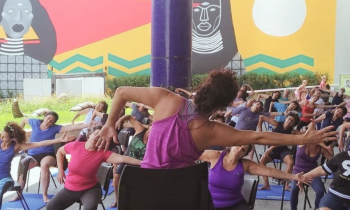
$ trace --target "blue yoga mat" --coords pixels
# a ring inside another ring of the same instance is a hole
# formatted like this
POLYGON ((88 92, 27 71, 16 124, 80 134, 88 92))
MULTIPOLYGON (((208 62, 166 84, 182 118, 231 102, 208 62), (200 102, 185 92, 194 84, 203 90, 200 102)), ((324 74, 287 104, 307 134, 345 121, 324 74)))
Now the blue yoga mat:
MULTIPOLYGON (((282 200, 282 197, 283 185, 270 185, 271 190, 257 190, 256 199, 259 200, 282 200)), ((285 201, 289 201, 290 199, 291 192, 289 191, 285 191, 284 200, 285 201)), ((259 185, 258 188, 262 187, 262 185, 259 185)))
MULTIPOLYGON (((43 194, 23 194, 26 201, 28 205, 30 210, 38 210, 42 208, 47 204, 43 202, 42 195, 43 194)), ((18 200, 14 202, 6 202, 2 204, 1 210, 22 210, 24 209, 20 201, 18 200)), ((49 195, 50 200, 53 196, 54 195, 49 195)))
POLYGON ((105 209, 108 210, 117 210, 117 207, 113 208, 112 207, 108 207, 108 208, 105 209))
MULTIPOLYGON (((328 175, 327 179, 333 179, 334 178, 334 174, 330 174, 332 175, 328 175)), ((321 176, 321 179, 324 179, 325 177, 326 176, 321 176)))
MULTIPOLYGON (((53 168, 51 169, 50 167, 50 171, 53 177, 57 177, 58 171, 58 169, 57 168, 53 168)), ((65 171, 66 176, 68 173, 68 167, 65 171)))

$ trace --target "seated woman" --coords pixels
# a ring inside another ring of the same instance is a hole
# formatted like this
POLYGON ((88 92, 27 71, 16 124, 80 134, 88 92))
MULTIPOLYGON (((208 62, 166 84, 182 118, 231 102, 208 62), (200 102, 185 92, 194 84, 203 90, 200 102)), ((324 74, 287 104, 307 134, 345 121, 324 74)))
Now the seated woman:
POLYGON ((289 174, 276 169, 259 165, 252 161, 242 158, 249 153, 253 146, 244 145, 246 146, 235 146, 223 151, 206 150, 199 159, 210 163, 211 167, 209 173, 209 190, 212 196, 215 209, 220 210, 251 210, 241 193, 241 190, 244 183, 244 174, 247 172, 252 175, 261 175, 270 176, 282 179, 295 180, 307 183, 311 181, 301 173, 297 174, 289 174))
POLYGON ((72 124, 74 124, 74 122, 78 117, 82 115, 86 115, 85 118, 84 122, 85 124, 89 124, 92 120, 99 122, 101 122, 101 118, 99 117, 92 119, 93 113, 95 111, 101 112, 103 113, 107 113, 108 108, 108 104, 104 101, 100 101, 94 108, 87 108, 77 113, 72 120, 72 124))
POLYGON ((294 111, 298 112, 300 118, 301 116, 301 112, 300 114, 301 108, 298 102, 296 101, 291 101, 289 105, 288 105, 281 103, 277 103, 272 102, 270 105, 270 112, 272 109, 272 107, 275 108, 276 112, 281 113, 281 115, 277 115, 275 118, 276 121, 279 122, 284 122, 286 118, 286 116, 290 111, 294 111))
POLYGON ((57 153, 58 173, 57 178, 60 184, 64 183, 64 188, 57 193, 48 203, 46 207, 47 210, 58 209, 62 210, 67 208, 79 200, 81 201, 85 209, 92 210, 96 210, 102 196, 101 186, 97 179, 97 172, 101 163, 106 162, 116 164, 125 163, 133 165, 140 165, 141 161, 130 157, 124 156, 108 151, 105 152, 101 151, 97 151, 95 144, 94 138, 99 131, 99 126, 96 130, 89 134, 87 142, 83 142, 75 141, 60 148, 57 153), (68 175, 66 176, 63 169, 63 159, 66 154, 71 154, 71 159, 68 166, 68 175))
MULTIPOLYGON (((295 165, 293 171, 294 174, 301 173, 307 173, 312 170, 318 166, 318 160, 321 155, 330 160, 332 157, 331 153, 325 148, 320 145, 309 144, 307 145, 297 146, 297 149, 295 161, 295 165)), ((310 176, 313 180, 310 185, 314 190, 316 194, 315 203, 315 210, 319 207, 320 200, 324 194, 324 186, 320 178, 321 177, 314 177, 310 176)), ((296 186, 297 182, 293 181, 292 184, 292 189, 291 196, 290 200, 291 210, 296 210, 298 205, 298 200, 299 188, 296 186)))
POLYGON ((254 89, 248 84, 244 84, 246 85, 242 85, 240 89, 242 92, 242 96, 241 94, 243 101, 247 101, 247 97, 249 96, 253 96, 255 94, 254 89), (250 91, 249 93, 247 92, 249 87, 250 91))
MULTIPOLYGON (((48 140, 37 142, 32 142, 26 143, 26 132, 17 124, 13 122, 8 122, 1 132, 0 145, 1 143, 0 154, 0 194, 5 183, 9 181, 13 181, 10 173, 11 169, 11 162, 17 152, 26 150, 34 148, 46 146, 51 145, 62 142, 67 142, 75 139, 74 135, 69 137, 64 134, 60 138, 52 140, 48 140)), ((1 206, 2 202, 0 202, 0 210, 1 206)))
MULTIPOLYGON (((149 113, 149 110, 153 110, 151 107, 141 103, 134 103, 128 102, 125 104, 125 108, 126 107, 132 108, 132 110, 130 114, 132 116, 138 121, 142 123, 142 121, 144 118, 148 118, 151 122, 153 120, 153 116, 149 113)), ((133 128, 129 128, 127 129, 130 133, 130 135, 134 135, 135 131, 133 128)))
MULTIPOLYGON (((315 122, 316 123, 321 123, 321 125, 320 129, 322 129, 329 126, 333 126, 333 131, 336 131, 340 125, 342 125, 344 120, 343 119, 343 118, 347 112, 347 108, 346 108, 343 106, 339 106, 337 109, 333 110, 330 112, 328 111, 323 114, 316 119, 315 122)), ((332 147, 331 147, 333 150, 333 142, 331 141, 329 141, 325 143, 327 146, 332 144, 332 147)))
MULTIPOLYGON (((130 115, 126 115, 118 120, 116 124, 116 128, 118 129, 122 127, 122 126, 125 121, 129 121, 134 128, 135 130, 135 134, 133 138, 124 155, 127 156, 140 160, 143 160, 144 154, 145 156, 146 147, 148 140, 149 134, 151 130, 151 126, 147 129, 139 122, 134 118, 130 115)), ((118 193, 120 176, 125 166, 125 163, 121 163, 123 164, 119 164, 116 171, 113 179, 113 183, 116 201, 109 207, 117 207, 118 193)))
MULTIPOLYGON (((21 123, 21 127, 24 128, 25 124, 30 125, 32 129, 31 138, 31 142, 39 142, 46 139, 54 139, 57 134, 76 130, 80 130, 88 126, 87 124, 66 125, 64 126, 54 124, 58 121, 59 117, 56 112, 50 111, 45 116, 43 120, 31 118, 24 118, 21 123)), ((49 185, 50 179, 50 175, 49 168, 56 165, 56 156, 53 145, 43 147, 34 149, 28 149, 28 154, 34 158, 37 162, 37 165, 40 165, 41 171, 41 181, 43 193, 43 198, 44 202, 48 202, 49 198, 47 192, 49 185)), ((21 182, 22 178, 20 176, 19 180, 22 186, 24 184, 21 182)), ((19 199, 16 196, 13 200, 19 199)))
POLYGON ((260 100, 261 97, 265 99, 264 109, 263 112, 268 112, 275 111, 277 110, 273 109, 270 111, 268 110, 271 108, 270 105, 272 102, 279 102, 280 96, 281 98, 281 93, 278 91, 274 91, 272 95, 273 96, 271 96, 267 94, 258 94, 257 101, 261 101, 260 100))
POLYGON ((302 82, 302 86, 301 84, 294 92, 296 101, 297 100, 301 100, 301 93, 306 93, 308 92, 306 88, 306 86, 308 82, 307 80, 303 80, 302 82))
MULTIPOLYGON (((349 165, 350 161, 350 157, 349 152, 341 152, 336 155, 328 161, 322 165, 303 175, 306 177, 314 178, 314 180, 320 176, 334 174, 333 179, 329 187, 328 193, 322 198, 319 204, 319 210, 350 210, 350 169, 349 165)), ((297 183, 301 191, 302 189, 301 183, 297 183)))
MULTIPOLYGON (((292 111, 287 114, 285 122, 279 122, 268 117, 261 115, 259 120, 258 129, 262 132, 262 126, 263 122, 267 122, 273 126, 272 132, 280 133, 285 134, 294 134, 301 133, 293 129, 300 121, 299 115, 296 111, 292 111)), ((266 164, 270 162, 274 159, 279 159, 283 161, 287 166, 285 170, 286 173, 291 173, 293 168, 294 162, 292 156, 292 151, 286 146, 270 146, 260 160, 260 165, 266 166, 266 164)), ((259 190, 266 190, 270 189, 268 178, 269 177, 263 176, 264 184, 259 190)), ((285 189, 289 191, 291 190, 289 186, 289 182, 285 182, 285 189)))

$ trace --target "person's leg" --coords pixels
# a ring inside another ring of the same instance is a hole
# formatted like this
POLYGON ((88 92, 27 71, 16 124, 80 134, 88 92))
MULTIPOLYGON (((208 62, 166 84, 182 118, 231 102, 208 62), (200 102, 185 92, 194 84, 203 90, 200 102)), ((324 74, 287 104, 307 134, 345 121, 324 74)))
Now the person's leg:
POLYGON ((41 179, 40 181, 42 186, 43 194, 43 199, 45 203, 49 201, 48 195, 47 193, 50 181, 50 173, 49 168, 52 166, 56 165, 56 160, 54 157, 50 156, 47 156, 43 158, 40 163, 41 171, 41 179))
MULTIPOLYGON (((287 173, 292 173, 294 163, 293 159, 291 155, 291 151, 287 150, 289 151, 286 151, 282 153, 281 154, 281 160, 283 160, 283 161, 286 165, 285 173, 286 172, 287 173)), ((291 188, 289 187, 289 183, 287 180, 285 183, 285 188, 287 191, 291 191, 291 188)))
POLYGON ((73 191, 71 191, 65 188, 64 188, 61 190, 47 203, 46 208, 48 210, 62 210, 66 209, 70 206, 72 205, 79 200, 79 194, 73 191))
POLYGON ((84 208, 84 210, 96 210, 100 201, 101 201, 102 196, 102 192, 101 187, 99 184, 98 186, 91 189, 87 191, 80 197, 80 201, 81 201, 84 208))
MULTIPOLYGON (((264 166, 268 165, 266 164, 272 161, 272 158, 270 157, 270 153, 269 155, 263 155, 261 159, 260 160, 260 165, 264 166)), ((260 190, 270 190, 270 188, 268 178, 267 176, 262 176, 263 178, 264 184, 263 186, 258 189, 260 190)))
POLYGON ((325 210, 330 210, 328 209, 335 210, 342 210, 344 209, 341 201, 337 196, 329 192, 327 194, 322 197, 320 202, 319 205, 320 209, 325 210))
POLYGON ((319 205, 321 199, 324 195, 324 186, 322 181, 320 177, 315 177, 310 185, 311 185, 311 186, 314 190, 316 194, 315 201, 315 207, 316 209, 320 206, 319 205))
POLYGON ((298 182, 293 180, 291 183, 292 186, 290 199, 290 204, 291 210, 297 210, 298 203, 299 187, 296 185, 297 183, 298 182))
POLYGON ((116 173, 113 178, 114 188, 115 200, 110 206, 111 207, 117 207, 118 198, 119 182, 121 174, 125 166, 125 164, 123 163, 121 164, 119 164, 117 169, 116 172, 116 173))

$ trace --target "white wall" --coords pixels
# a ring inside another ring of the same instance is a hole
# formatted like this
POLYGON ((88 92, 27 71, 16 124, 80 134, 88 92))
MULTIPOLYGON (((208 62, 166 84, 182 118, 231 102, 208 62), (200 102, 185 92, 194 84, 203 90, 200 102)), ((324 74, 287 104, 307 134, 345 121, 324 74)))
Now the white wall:
POLYGON ((29 100, 30 98, 43 97, 50 96, 51 94, 51 79, 23 79, 23 94, 24 100, 29 100))
MULTIPOLYGON (((100 77, 81 77, 83 78, 78 78, 56 79, 56 97, 64 93, 70 96, 78 96, 83 94, 100 95, 104 94, 104 78, 100 77)), ((51 79, 24 79, 23 88, 24 100, 28 100, 32 98, 51 96, 51 79)))
POLYGON ((336 24, 336 29, 335 52, 335 62, 334 83, 340 84, 340 74, 350 74, 350 0, 337 0, 336 24))

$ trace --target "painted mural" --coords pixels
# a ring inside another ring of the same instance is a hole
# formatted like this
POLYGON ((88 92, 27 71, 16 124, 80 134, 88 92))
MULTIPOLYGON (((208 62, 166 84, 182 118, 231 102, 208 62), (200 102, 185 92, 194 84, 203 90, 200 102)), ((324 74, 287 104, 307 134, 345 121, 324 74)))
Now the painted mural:
MULTIPOLYGON (((46 0, 1 0, 0 7, 1 12, 0 21, 0 92, 8 89, 21 93, 23 86, 23 78, 48 78, 52 73, 59 74, 97 72, 106 72, 109 77, 150 74, 151 22, 151 0, 104 0, 103 3, 92 0, 62 0, 58 1, 46 0)), ((284 73, 293 71, 301 74, 318 71, 328 71, 333 78, 335 33, 336 1, 314 0, 194 0, 193 5, 192 35, 193 41, 192 74, 205 73, 212 69, 225 66, 238 54, 242 56, 247 71, 262 73, 284 73)))

